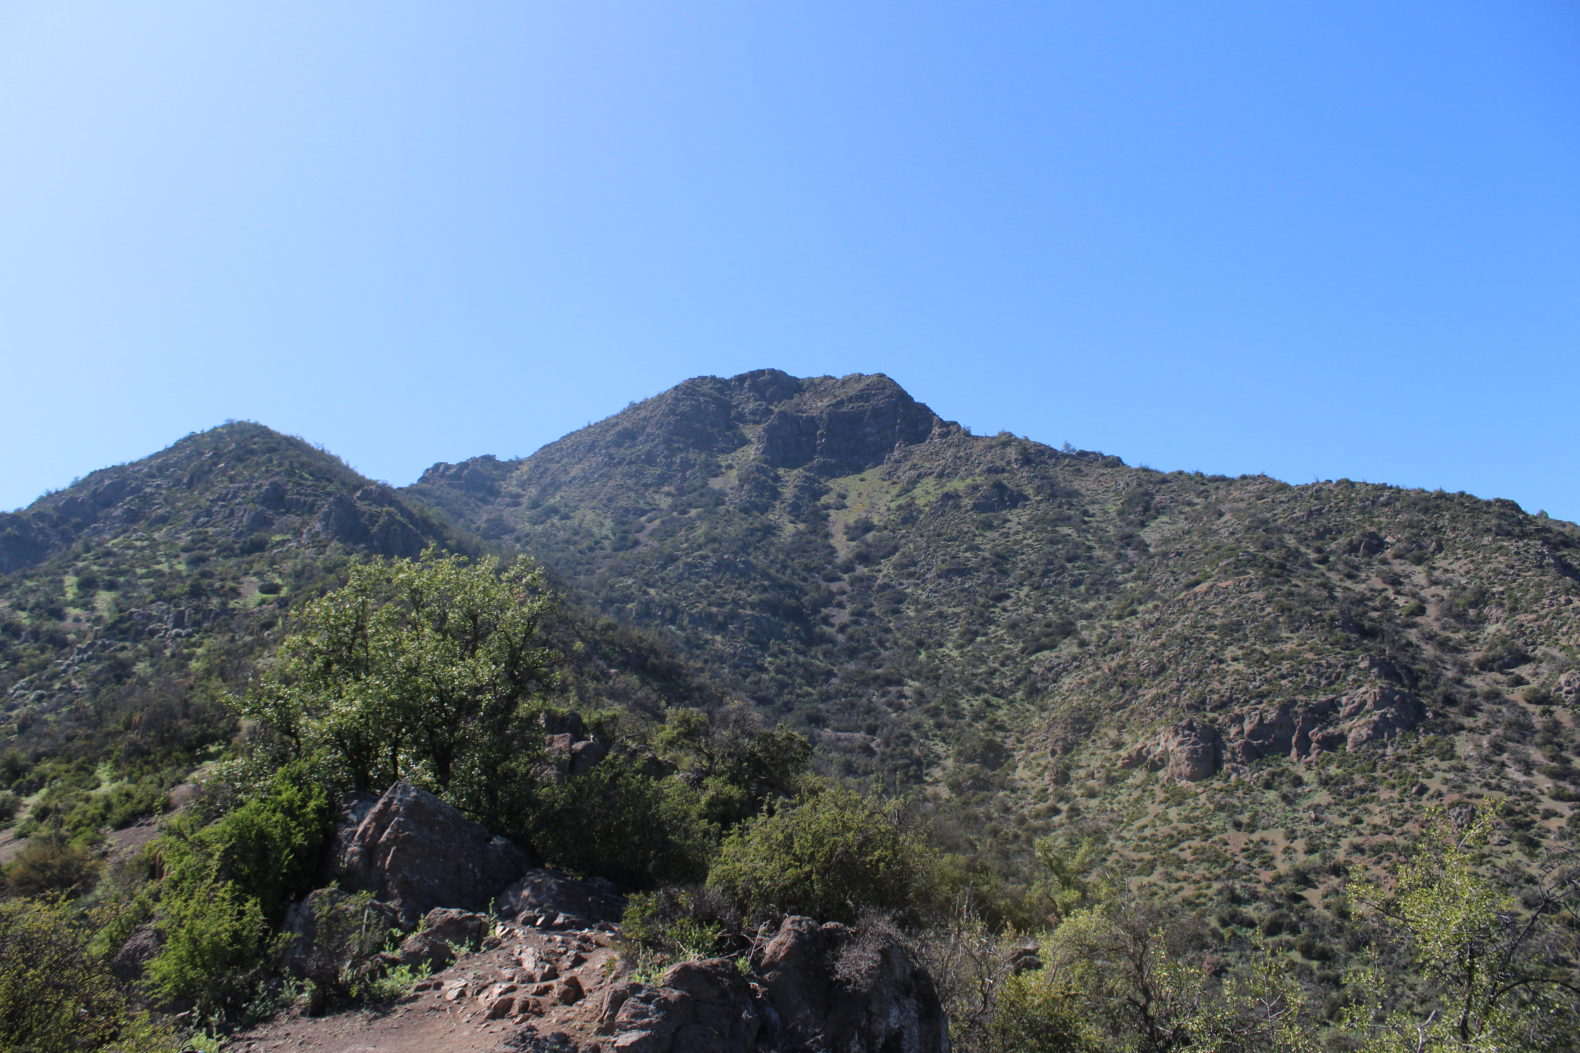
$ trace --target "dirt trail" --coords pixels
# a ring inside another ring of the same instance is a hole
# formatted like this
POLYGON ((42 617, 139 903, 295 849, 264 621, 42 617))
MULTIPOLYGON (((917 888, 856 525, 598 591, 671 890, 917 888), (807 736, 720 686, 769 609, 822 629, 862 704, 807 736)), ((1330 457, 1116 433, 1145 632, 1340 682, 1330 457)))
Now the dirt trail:
POLYGON ((613 946, 615 937, 608 929, 548 931, 501 923, 483 948, 418 983, 412 993, 395 1003, 378 1009, 349 1010, 317 1017, 288 1014, 232 1037, 226 1053, 370 1053, 484 1053, 488 1051, 589 1053, 609 1046, 610 1039, 595 1034, 608 990, 625 979, 625 968, 613 946))

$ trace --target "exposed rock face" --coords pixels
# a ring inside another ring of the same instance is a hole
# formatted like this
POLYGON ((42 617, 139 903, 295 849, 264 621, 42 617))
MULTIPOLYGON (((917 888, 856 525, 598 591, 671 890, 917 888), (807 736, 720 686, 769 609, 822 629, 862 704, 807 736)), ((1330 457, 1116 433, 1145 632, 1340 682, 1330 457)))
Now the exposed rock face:
POLYGON ((624 909, 624 900, 602 881, 576 881, 549 869, 533 869, 500 893, 497 900, 500 916, 544 928, 589 927, 597 923, 619 921, 624 909))
POLYGON ((829 1049, 847 1053, 947 1053, 947 1023, 930 977, 912 962, 897 936, 879 925, 858 933, 840 924, 820 924, 803 916, 784 920, 777 934, 752 955, 756 983, 748 983, 732 960, 723 958, 684 963, 669 970, 655 986, 631 983, 610 990, 604 1003, 601 1030, 614 1036, 610 1048, 627 1053, 815 1053, 829 1049))
POLYGON ((350 545, 367 547, 379 555, 404 558, 416 557, 425 545, 421 532, 404 516, 387 489, 371 485, 358 491, 354 499, 343 494, 334 494, 323 505, 315 522, 316 529, 324 537, 350 545))
POLYGON ((356 802, 351 806, 349 819, 337 836, 337 870, 345 888, 368 891, 397 910, 404 925, 436 907, 481 907, 532 865, 526 853, 504 838, 494 836, 424 790, 399 781, 358 818, 356 802))
POLYGON ((1221 728, 1192 719, 1178 723, 1132 749, 1121 761, 1127 769, 1142 763, 1179 781, 1200 781, 1228 764, 1242 765, 1270 756, 1286 756, 1304 761, 1341 746, 1354 750, 1416 728, 1427 717, 1424 705, 1408 688, 1409 674, 1387 659, 1369 655, 1359 663, 1372 680, 1340 696, 1284 701, 1234 710, 1220 717, 1221 728))
POLYGON ((499 494, 499 480, 508 471, 495 456, 490 454, 470 459, 458 464, 440 462, 427 469, 419 480, 419 484, 444 483, 480 498, 492 498, 499 494))
POLYGON ((918 443, 928 438, 939 421, 929 408, 917 402, 885 375, 878 374, 866 377, 845 379, 831 386, 828 399, 816 405, 803 405, 799 411, 778 408, 766 422, 758 440, 762 457, 767 464, 783 468, 801 467, 817 459, 826 463, 831 471, 842 472, 882 463, 897 446, 918 443))
POLYGON ((1155 738, 1136 747, 1121 762, 1123 767, 1129 768, 1143 763, 1152 770, 1162 770, 1175 781, 1186 782, 1202 781, 1222 768, 1224 757, 1223 739, 1217 728, 1194 719, 1180 722, 1166 729, 1155 738))
POLYGON ((1186 721, 1176 725, 1166 732, 1161 745, 1167 759, 1165 769, 1168 776, 1178 781, 1199 781, 1216 773, 1222 767, 1224 751, 1223 739, 1217 729, 1210 725, 1195 721, 1186 721))

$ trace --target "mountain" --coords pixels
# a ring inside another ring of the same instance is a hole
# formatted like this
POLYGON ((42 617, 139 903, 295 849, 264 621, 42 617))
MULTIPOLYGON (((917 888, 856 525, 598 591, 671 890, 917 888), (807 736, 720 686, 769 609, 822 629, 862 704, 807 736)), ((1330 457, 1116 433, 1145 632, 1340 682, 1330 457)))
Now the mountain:
MULTIPOLYGON (((88 766, 106 753, 133 769, 164 768, 163 782, 184 776, 198 750, 230 740, 235 721, 220 699, 245 685, 257 659, 276 646, 292 604, 341 582, 349 561, 377 556, 416 556, 428 546, 476 556, 486 546, 441 514, 357 473, 335 457, 299 439, 244 421, 189 436, 146 459, 98 471, 16 513, 0 514, 0 751, 7 783, 50 757, 88 766)), ((659 710, 662 697, 695 697, 717 705, 719 692, 636 633, 609 624, 571 601, 553 628, 554 641, 578 657, 563 670, 562 691, 569 703, 584 695, 659 710)), ((52 769, 26 779, 24 788, 50 782, 52 769)))
MULTIPOLYGON (((1580 696, 1580 530, 1504 502, 1341 481, 1304 485, 1130 467, 1116 457, 1004 435, 977 436, 937 415, 885 376, 799 378, 768 369, 731 378, 694 378, 516 461, 487 456, 433 467, 405 491, 371 482, 312 445, 247 423, 193 435, 142 461, 103 470, 0 520, 0 799, 38 830, 51 821, 88 834, 160 808, 167 788, 233 740, 237 723, 223 701, 277 644, 294 603, 341 582, 351 561, 377 555, 524 550, 544 562, 567 596, 552 640, 566 657, 556 701, 577 710, 630 714, 647 728, 676 705, 729 708, 734 697, 811 733, 824 770, 906 798, 930 817, 938 843, 1015 898, 1038 877, 1038 840, 1080 844, 1130 885, 1189 906, 1229 944, 1259 932, 1297 952, 1319 986, 1333 987, 1348 934, 1343 886, 1359 865, 1393 861, 1436 803, 1505 797, 1498 866, 1516 881, 1580 834, 1576 722, 1580 696)), ((16 826, 0 830, 0 861, 15 849, 16 826)))
POLYGON ((804 378, 769 370, 690 380, 514 462, 488 457, 431 467, 407 492, 493 541, 526 549, 611 618, 649 630, 766 711, 810 727, 838 769, 894 787, 921 786, 940 809, 958 811, 958 843, 1024 856, 1040 834, 1081 829, 1105 840, 1136 879, 1192 895, 1207 887, 1280 884, 1311 905, 1339 892, 1346 860, 1385 858, 1431 799, 1507 795, 1516 856, 1531 860, 1579 832, 1580 773, 1571 764, 1580 694, 1580 530, 1502 502, 1339 480, 1294 487, 1268 478, 1153 472, 1098 453, 1052 447, 1013 435, 977 436, 931 412, 884 375, 804 378))

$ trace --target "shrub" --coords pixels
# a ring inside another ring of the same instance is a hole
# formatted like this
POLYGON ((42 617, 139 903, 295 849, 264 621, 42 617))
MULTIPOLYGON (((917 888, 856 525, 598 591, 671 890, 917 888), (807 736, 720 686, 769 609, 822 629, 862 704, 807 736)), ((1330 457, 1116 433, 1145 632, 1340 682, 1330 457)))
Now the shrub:
POLYGON ((705 873, 717 838, 717 829, 702 818, 697 792, 680 781, 656 779, 637 770, 629 757, 610 756, 590 771, 565 782, 544 787, 537 806, 537 822, 529 840, 550 861, 571 871, 597 875, 640 888, 699 881, 705 873))
POLYGON ((167 939, 163 947, 148 963, 146 979, 150 992, 174 1006, 191 1006, 208 1018, 232 1010, 254 991, 263 974, 264 964, 275 948, 260 902, 228 883, 209 883, 166 898, 159 927, 167 939))
POLYGON ((1078 992, 1044 969, 1009 977, 1000 987, 992 1015, 987 1020, 986 1053, 1073 1053, 1101 1048, 1080 1021, 1078 992))
POLYGON ((101 868, 99 861, 82 845, 70 842, 60 833, 48 833, 31 838, 5 872, 6 887, 15 896, 38 896, 50 894, 77 895, 88 890, 97 879, 101 868))
POLYGON ((176 1048, 173 1035, 134 1010, 117 989, 100 961, 88 952, 86 935, 62 900, 17 899, 0 903, 0 1031, 6 1048, 40 1053, 70 1053, 90 1049, 114 1049, 123 1053, 148 1053, 176 1048))
POLYGON ((677 958, 709 957, 730 952, 729 936, 741 928, 742 918, 727 900, 715 891, 699 886, 682 887, 668 886, 651 893, 637 893, 630 898, 620 926, 634 945, 677 958))
POLYGON ((751 821, 726 841, 708 876, 708 883, 733 897, 750 915, 759 916, 780 912, 806 914, 822 919, 854 922, 864 908, 909 913, 919 907, 933 885, 921 839, 902 824, 896 807, 868 801, 845 789, 828 789, 790 808, 751 821))

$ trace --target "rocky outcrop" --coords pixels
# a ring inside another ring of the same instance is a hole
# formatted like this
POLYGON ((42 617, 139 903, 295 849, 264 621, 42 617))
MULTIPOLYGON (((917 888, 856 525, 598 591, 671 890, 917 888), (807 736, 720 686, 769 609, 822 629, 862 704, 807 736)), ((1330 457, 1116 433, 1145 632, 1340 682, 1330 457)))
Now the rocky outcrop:
POLYGON ((367 891, 396 910, 405 925, 436 907, 480 908, 530 867, 532 861, 519 847, 464 817, 458 810, 421 789, 399 781, 370 806, 365 798, 348 803, 348 816, 337 835, 335 868, 344 888, 367 891))
POLYGON ((1135 747, 1121 761, 1122 767, 1131 768, 1144 764, 1149 770, 1162 771, 1177 782, 1194 782, 1206 779, 1221 769, 1224 759, 1224 742, 1218 728, 1191 718, 1171 726, 1155 737, 1135 747))
POLYGON ((762 1019, 750 987, 730 959, 719 958, 685 963, 671 968, 656 985, 626 984, 611 991, 605 1007, 606 1027, 615 1034, 611 1048, 622 1053, 746 1053, 756 1048, 755 1042, 762 1028, 762 1019))
POLYGON ((577 881, 550 869, 533 869, 497 896, 497 910, 501 917, 540 928, 587 928, 600 923, 616 922, 622 916, 625 904, 608 883, 600 880, 577 881))
POLYGON ((355 970, 370 962, 383 945, 386 933, 398 922, 397 913, 392 907, 364 895, 359 896, 334 888, 325 888, 313 892, 288 908, 284 929, 292 937, 284 955, 283 964, 293 975, 311 980, 320 987, 334 988, 355 970))
POLYGON ((1131 749, 1121 760, 1125 769, 1142 765, 1182 782, 1201 781, 1228 765, 1242 766, 1267 757, 1283 756, 1308 761, 1320 754, 1340 747, 1356 749, 1387 740, 1418 727, 1427 715, 1425 706, 1409 688, 1410 673, 1384 657, 1366 655, 1358 665, 1370 680, 1339 696, 1290 700, 1240 707, 1224 707, 1212 725, 1193 719, 1174 724, 1131 749))
POLYGON ((628 983, 611 989, 605 999, 600 1030, 612 1036, 611 1049, 629 1053, 812 1053, 829 1049, 847 1053, 945 1053, 948 1048, 947 1023, 931 978, 913 962, 898 936, 881 923, 857 930, 804 917, 786 917, 776 934, 753 953, 749 980, 731 958, 715 958, 673 966, 655 985, 628 983))
POLYGON ((879 374, 804 382, 792 407, 778 407, 764 425, 758 437, 758 451, 766 464, 780 468, 799 468, 815 461, 836 474, 882 464, 898 446, 924 442, 940 422, 936 415, 886 376, 879 374))
POLYGON ((812 1050, 826 1048, 861 1053, 886 1053, 891 1050, 939 1053, 948 1049, 947 1023, 931 977, 912 960, 897 935, 885 926, 873 925, 858 933, 836 923, 820 925, 808 917, 786 917, 777 934, 753 956, 753 966, 761 978, 768 1019, 781 1033, 781 1042, 786 1048, 812 1050))

